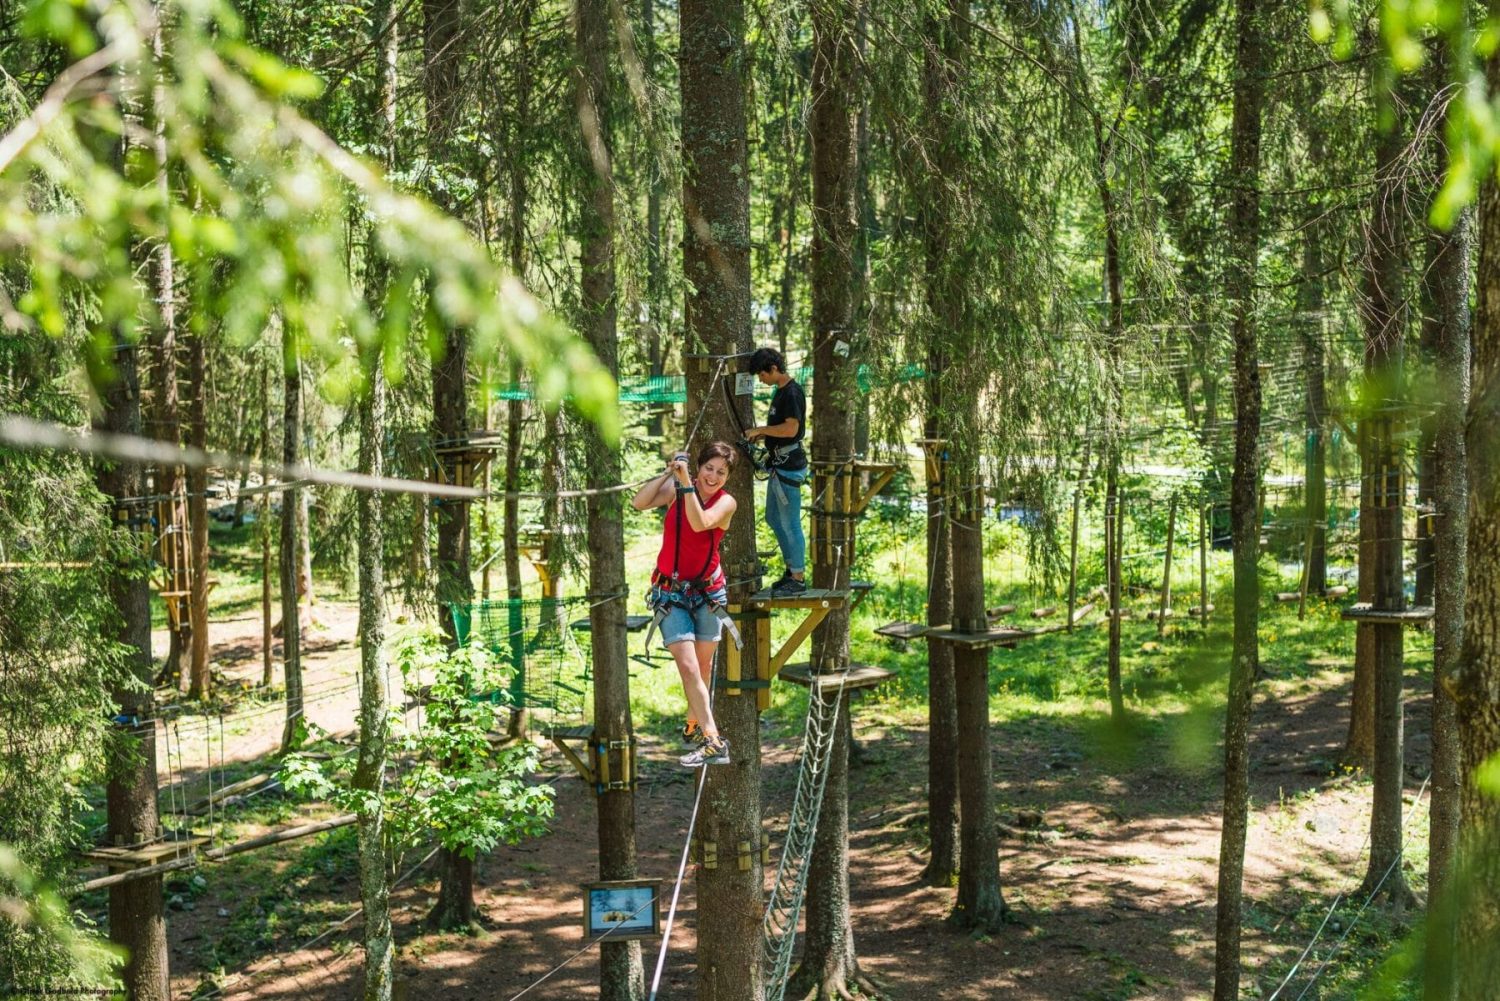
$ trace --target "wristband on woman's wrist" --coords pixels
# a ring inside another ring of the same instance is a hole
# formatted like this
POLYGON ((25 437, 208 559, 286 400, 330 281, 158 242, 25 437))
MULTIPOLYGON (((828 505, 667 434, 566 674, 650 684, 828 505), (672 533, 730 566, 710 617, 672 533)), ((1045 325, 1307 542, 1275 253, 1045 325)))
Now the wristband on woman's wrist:
POLYGON ((679 483, 676 488, 678 495, 691 493, 694 494, 698 493, 695 485, 687 485, 685 486, 679 483))

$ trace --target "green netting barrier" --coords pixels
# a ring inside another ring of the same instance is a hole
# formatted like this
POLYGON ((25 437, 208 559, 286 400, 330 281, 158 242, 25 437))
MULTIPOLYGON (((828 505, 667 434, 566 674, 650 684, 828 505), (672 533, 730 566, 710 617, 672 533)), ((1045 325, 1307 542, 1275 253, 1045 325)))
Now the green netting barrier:
POLYGON ((588 601, 586 595, 573 597, 482 601, 455 612, 455 625, 466 619, 459 632, 465 639, 470 631, 497 659, 510 664, 514 671, 508 691, 478 693, 473 697, 537 711, 543 722, 560 723, 583 718, 588 690, 592 683, 590 658, 570 628, 571 610, 588 601))
MULTIPOLYGON (((687 402, 686 377, 680 373, 622 379, 619 384, 619 401, 623 404, 681 404, 687 402)), ((925 369, 920 365, 908 364, 888 374, 877 375, 866 365, 860 365, 856 371, 856 383, 860 393, 868 393, 879 387, 918 380, 926 378, 925 369)), ((495 389, 496 398, 502 400, 528 400, 532 398, 532 388, 524 384, 511 384, 495 389)), ((791 369, 792 376, 806 386, 810 386, 814 377, 812 366, 801 366, 791 369)), ((759 399, 769 400, 773 388, 757 383, 755 396, 759 399)))

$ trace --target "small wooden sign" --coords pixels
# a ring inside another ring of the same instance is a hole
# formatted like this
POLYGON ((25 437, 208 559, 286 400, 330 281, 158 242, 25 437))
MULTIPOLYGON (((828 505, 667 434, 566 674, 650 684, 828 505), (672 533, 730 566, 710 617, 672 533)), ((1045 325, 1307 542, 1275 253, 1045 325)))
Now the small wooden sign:
POLYGON ((584 884, 584 935, 590 940, 608 933, 611 940, 655 938, 661 934, 660 882, 656 880, 623 880, 584 884))

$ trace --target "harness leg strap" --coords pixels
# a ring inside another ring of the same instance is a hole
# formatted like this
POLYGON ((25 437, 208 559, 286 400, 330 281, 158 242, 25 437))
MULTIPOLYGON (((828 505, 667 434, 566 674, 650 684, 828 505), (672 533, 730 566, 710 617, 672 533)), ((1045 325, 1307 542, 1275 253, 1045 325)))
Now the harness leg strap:
POLYGON ((710 603, 709 608, 722 625, 728 632, 737 650, 743 650, 742 637, 735 623, 724 605, 710 603))

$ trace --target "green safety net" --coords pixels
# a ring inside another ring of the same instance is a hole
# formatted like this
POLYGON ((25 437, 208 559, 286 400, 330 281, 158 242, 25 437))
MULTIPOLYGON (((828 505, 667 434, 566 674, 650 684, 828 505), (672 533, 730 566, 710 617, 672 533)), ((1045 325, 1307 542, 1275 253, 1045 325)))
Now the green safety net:
POLYGON ((514 671, 508 691, 476 694, 476 698, 486 698, 533 710, 542 723, 560 724, 584 719, 587 693, 592 683, 590 658, 569 625, 580 606, 587 606, 587 596, 554 598, 501 599, 477 602, 466 609, 456 609, 454 616, 460 639, 467 641, 471 632, 498 660, 510 664, 514 671))
MULTIPOLYGON (((623 404, 681 404, 687 402, 686 378, 682 373, 621 379, 619 383, 619 401, 623 404)), ((860 365, 856 371, 856 383, 860 392, 864 394, 882 386, 919 380, 926 377, 925 369, 921 365, 907 364, 888 374, 877 374, 866 365, 860 365)), ((503 400, 528 400, 532 398, 532 386, 513 383, 499 388, 494 392, 497 398, 503 400)), ((815 374, 811 365, 792 368, 790 375, 806 386, 810 386, 815 374)), ((772 387, 757 383, 755 396, 759 399, 768 400, 772 392, 772 387)))

